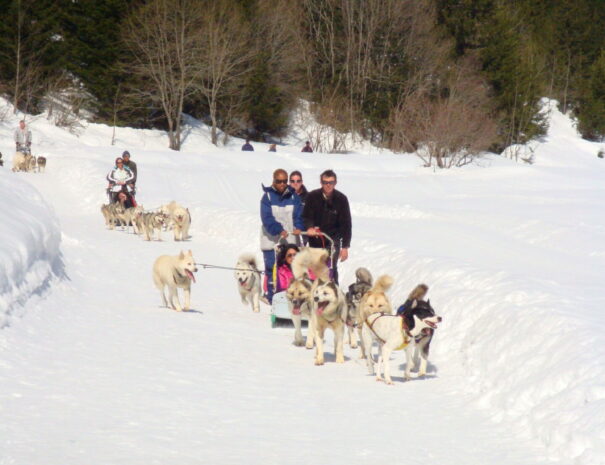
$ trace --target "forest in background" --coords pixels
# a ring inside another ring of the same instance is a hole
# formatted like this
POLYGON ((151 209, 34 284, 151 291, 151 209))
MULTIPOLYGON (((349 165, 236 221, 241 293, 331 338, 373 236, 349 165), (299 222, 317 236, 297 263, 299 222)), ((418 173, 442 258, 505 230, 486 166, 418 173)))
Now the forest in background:
POLYGON ((285 135, 289 115, 306 100, 316 120, 335 132, 318 134, 315 144, 325 151, 346 151, 345 142, 336 135, 349 132, 395 151, 412 151, 424 146, 428 157, 441 166, 463 163, 467 154, 526 142, 546 131, 539 110, 540 97, 556 98, 564 111, 573 111, 583 137, 601 141, 605 136, 605 9, 602 0, 79 0, 0 0, 3 19, 0 25, 0 93, 22 111, 35 114, 47 110, 57 125, 70 126, 82 118, 114 125, 167 129, 172 149, 180 149, 182 112, 208 123, 213 143, 220 144, 228 135, 247 136, 257 140, 285 135))

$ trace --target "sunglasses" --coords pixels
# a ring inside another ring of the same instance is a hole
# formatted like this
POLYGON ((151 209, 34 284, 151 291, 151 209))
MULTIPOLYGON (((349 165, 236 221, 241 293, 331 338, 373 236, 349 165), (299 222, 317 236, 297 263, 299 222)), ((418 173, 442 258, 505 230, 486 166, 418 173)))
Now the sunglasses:
POLYGON ((324 185, 333 185, 337 182, 335 181, 323 181, 322 179, 321 184, 324 185))
POLYGON ((296 180, 292 179, 291 178, 290 183, 295 184, 293 183, 299 184, 297 183, 302 183, 302 180, 300 179, 296 180))
POLYGON ((276 184, 287 184, 287 179, 274 179, 273 183, 274 182, 276 184))
POLYGON ((288 253, 286 256, 286 258, 288 258, 295 257, 296 253, 288 253))

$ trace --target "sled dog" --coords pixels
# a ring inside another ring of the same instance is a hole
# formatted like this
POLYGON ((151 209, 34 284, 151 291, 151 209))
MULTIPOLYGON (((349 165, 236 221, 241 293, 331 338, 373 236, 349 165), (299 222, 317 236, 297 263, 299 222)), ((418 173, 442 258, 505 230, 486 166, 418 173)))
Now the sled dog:
POLYGON ((178 205, 172 212, 171 219, 173 225, 174 241, 183 241, 188 239, 189 235, 188 233, 191 221, 191 216, 189 210, 178 205))
MULTIPOLYGON (((405 380, 411 379, 411 371, 414 367, 413 353, 416 340, 425 329, 436 329, 438 323, 442 321, 441 317, 436 315, 429 302, 414 300, 401 316, 381 313, 371 313, 364 322, 362 329, 362 335, 363 345, 367 348, 371 347, 372 341, 376 340, 379 345, 379 354, 376 366, 376 380, 381 381, 385 380, 387 384, 393 384, 390 375, 390 356, 393 350, 404 349, 406 354, 406 365, 404 375, 405 380), (382 368, 384 364, 384 379, 382 377, 382 368)), ((368 352, 366 360, 369 373, 374 375, 374 360, 368 352)), ((427 361, 423 355, 418 373, 419 377, 425 375, 427 361)))
POLYGON ((37 162, 36 157, 34 156, 30 156, 28 162, 27 161, 28 165, 27 170, 29 172, 36 172, 37 162))
POLYGON ((165 218, 162 213, 154 212, 150 212, 148 213, 143 213, 142 218, 144 238, 147 241, 151 241, 154 235, 154 231, 157 231, 157 240, 161 242, 161 235, 162 227, 165 223, 165 218))
POLYGON ((112 204, 105 204, 101 206, 101 211, 105 219, 106 227, 112 230, 115 228, 116 223, 119 223, 124 214, 124 209, 121 204, 117 203, 112 204))
POLYGON ((329 281, 329 270, 327 264, 328 256, 329 254, 327 250, 319 248, 302 247, 292 261, 292 271, 295 278, 300 278, 310 270, 312 271, 317 278, 325 281, 329 281))
POLYGON ((15 172, 22 171, 26 172, 30 170, 30 166, 32 157, 33 156, 17 150, 13 158, 13 166, 12 171, 15 172))
POLYGON ((334 282, 317 279, 314 284, 313 289, 313 298, 311 320, 311 324, 314 330, 316 350, 315 365, 324 365, 323 341, 325 330, 330 327, 334 332, 335 358, 336 363, 344 363, 344 358, 343 347, 345 323, 347 319, 347 308, 345 295, 334 282))
POLYGON ((111 204, 103 204, 100 209, 105 221, 106 228, 109 229, 113 229, 113 215, 111 211, 111 204))
POLYGON ((361 337, 361 326, 358 317, 359 304, 364 294, 371 289, 373 279, 371 273, 366 268, 360 267, 355 272, 356 278, 356 282, 350 285, 346 294, 346 298, 348 310, 347 319, 348 336, 348 341, 351 348, 356 348, 358 344, 358 336, 361 337))
POLYGON ((132 226, 134 234, 140 234, 139 227, 137 223, 137 219, 140 223, 140 219, 145 211, 142 206, 138 205, 135 207, 131 207, 126 209, 124 215, 123 215, 125 219, 127 232, 129 231, 130 226, 132 226))
MULTIPOLYGON (((362 327, 364 322, 370 314, 379 312, 392 315, 393 311, 390 301, 387 296, 386 293, 393 284, 393 279, 388 275, 382 275, 377 280, 372 288, 361 297, 357 317, 357 324, 360 330, 360 339, 362 327)), ((362 338, 360 346, 361 352, 361 359, 365 358, 371 354, 371 345, 366 347, 362 338)))
POLYGON ((159 208, 159 212, 163 214, 166 220, 164 230, 171 229, 173 228, 173 214, 176 209, 181 206, 174 200, 169 203, 164 205, 159 208))
POLYGON ((44 172, 46 167, 46 162, 47 162, 46 158, 42 156, 38 156, 37 159, 36 164, 37 162, 37 171, 40 172, 44 172))
POLYGON ((250 254, 242 254, 238 259, 235 268, 235 277, 242 302, 245 306, 249 302, 254 312, 260 312, 260 306, 259 302, 261 293, 261 276, 254 255, 250 254))
POLYGON ((293 279, 287 288, 286 295, 288 306, 295 329, 294 342, 295 347, 305 345, 307 349, 312 349, 314 344, 314 329, 312 325, 311 313, 312 305, 312 290, 313 284, 309 279, 305 273, 301 278, 293 279), (307 317, 309 324, 307 334, 306 343, 302 338, 302 315, 307 317))
POLYGON ((192 281, 195 282, 194 273, 198 271, 190 249, 186 254, 182 250, 179 255, 173 256, 163 255, 157 258, 153 266, 153 280, 156 287, 160 291, 163 305, 171 308, 177 311, 190 310, 190 291, 192 281), (178 296, 177 288, 182 288, 184 291, 184 307, 181 307, 178 296), (167 301, 164 290, 168 286, 169 295, 167 301))

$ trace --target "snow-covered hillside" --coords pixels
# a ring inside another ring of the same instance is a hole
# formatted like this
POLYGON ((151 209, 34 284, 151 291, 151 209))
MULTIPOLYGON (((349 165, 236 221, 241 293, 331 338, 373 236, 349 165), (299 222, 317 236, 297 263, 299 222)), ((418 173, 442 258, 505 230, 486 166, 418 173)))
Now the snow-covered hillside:
POLYGON ((535 165, 524 165, 493 155, 463 169, 440 172, 427 171, 416 157, 361 151, 347 155, 302 154, 299 147, 279 145, 277 153, 268 153, 266 144, 256 144, 254 153, 240 152, 237 139, 224 149, 210 145, 203 125, 190 124, 182 153, 169 151, 163 132, 118 129, 116 146, 109 145, 112 128, 90 124, 77 136, 49 125, 43 117, 31 118, 35 152, 48 156, 47 173, 9 173, 15 118, 0 124, 0 149, 7 161, 0 178, 3 199, 0 286, 4 305, 12 310, 11 324, 0 331, 0 464, 306 463, 365 464, 374 460, 436 464, 559 464, 596 465, 605 463, 605 292, 601 281, 605 267, 605 162, 595 156, 600 146, 581 140, 567 117, 552 108, 550 133, 535 149, 535 165), (390 297, 398 305, 417 282, 429 284, 431 302, 444 321, 433 342, 429 377, 403 383, 403 354, 398 352, 390 363, 396 369, 393 388, 374 381, 354 350, 345 347, 346 363, 313 367, 312 352, 291 345, 292 329, 270 329, 267 306, 257 315, 240 303, 232 273, 224 270, 201 270, 192 292, 194 311, 180 314, 159 307, 160 298, 151 281, 151 265, 158 255, 191 248, 197 261, 231 267, 242 251, 258 252, 260 184, 270 182, 273 169, 302 170, 307 188, 318 188, 318 174, 329 167, 338 172, 338 189, 349 196, 353 217, 353 241, 349 260, 341 265, 341 284, 349 285, 358 266, 367 266, 375 276, 388 272, 396 281, 390 297), (145 242, 132 234, 105 230, 99 208, 104 201, 105 175, 124 148, 130 151, 139 168, 138 201, 150 209, 174 199, 191 209, 193 221, 189 243, 145 242), (15 277, 36 275, 23 286, 15 277), (4 257, 17 249, 21 254, 5 263, 4 257), (25 302, 23 292, 36 295, 25 302))

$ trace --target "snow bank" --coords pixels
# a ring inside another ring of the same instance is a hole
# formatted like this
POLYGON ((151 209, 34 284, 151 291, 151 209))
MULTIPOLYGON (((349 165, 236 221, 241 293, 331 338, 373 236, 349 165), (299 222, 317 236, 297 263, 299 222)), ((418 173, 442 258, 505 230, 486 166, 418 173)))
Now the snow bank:
POLYGON ((6 165, 0 171, 0 219, 0 278, 0 328, 9 324, 10 315, 29 298, 44 291, 49 285, 51 278, 61 272, 62 265, 59 248, 61 235, 58 221, 53 211, 36 189, 22 179, 25 174, 11 172, 6 165))

